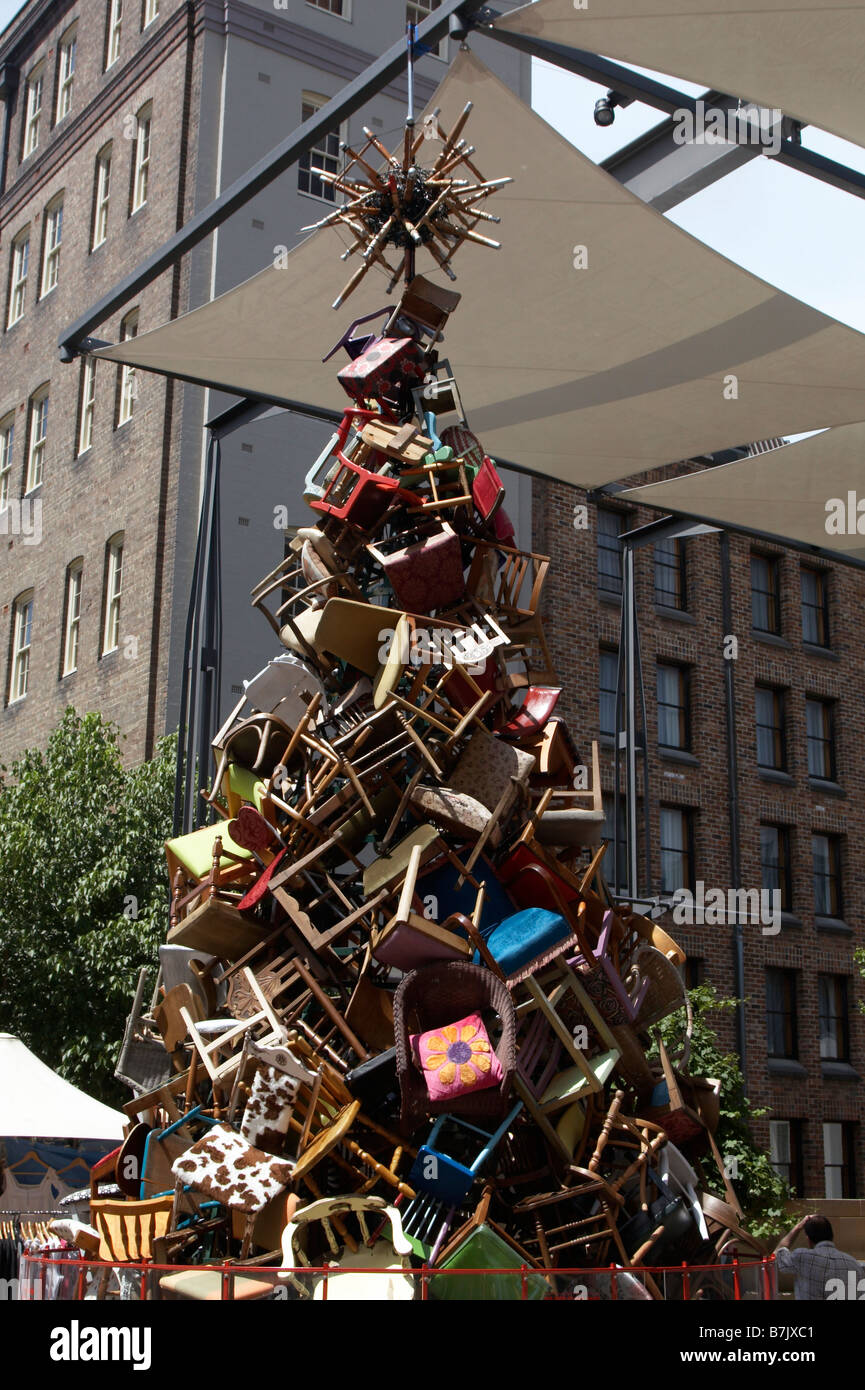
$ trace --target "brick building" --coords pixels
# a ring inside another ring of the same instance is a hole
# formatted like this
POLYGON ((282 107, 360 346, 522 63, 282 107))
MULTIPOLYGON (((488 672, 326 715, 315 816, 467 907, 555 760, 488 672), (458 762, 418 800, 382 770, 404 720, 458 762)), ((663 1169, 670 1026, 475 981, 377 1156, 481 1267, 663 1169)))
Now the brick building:
MULTIPOLYGON (((157 737, 177 727, 186 615, 204 458, 204 426, 231 398, 104 363, 61 365, 56 344, 61 330, 398 38, 408 17, 417 22, 434 7, 433 0, 184 0, 140 0, 29 0, 0 37, 3 162, 0 178, 0 533, 5 540, 0 568, 0 616, 3 634, 0 760, 8 764, 24 747, 41 743, 67 706, 100 709, 122 727, 130 761, 150 755, 157 737)), ((241 677, 252 675, 273 653, 267 624, 249 622, 249 590, 283 555, 284 535, 274 524, 274 507, 287 503, 292 524, 304 520, 301 481, 331 431, 317 421, 286 416, 246 427, 224 444, 222 469, 223 707, 234 704, 241 677)), ((337 168, 340 138, 361 146, 364 123, 386 138, 402 128, 408 94, 405 78, 388 86, 307 157, 257 196, 100 330, 112 342, 154 327, 251 277, 300 239, 302 226, 320 219, 333 201, 309 166, 337 168)), ((414 99, 421 109, 446 71, 447 41, 417 64, 414 99)), ((486 55, 499 74, 528 97, 528 65, 508 52, 486 55)))
MULTIPOLYGON (((809 1196, 856 1196, 865 1182, 862 1134, 865 1019, 859 1007, 865 988, 852 954, 865 938, 862 918, 865 758, 861 734, 865 651, 858 629, 865 579, 860 569, 733 533, 704 535, 635 551, 635 579, 647 721, 650 871, 643 864, 642 754, 637 772, 641 880, 667 900, 679 886, 727 889, 735 884, 725 669, 731 665, 738 797, 739 887, 781 891, 780 930, 765 933, 758 922, 743 925, 745 1067, 749 1098, 770 1112, 758 1125, 758 1134, 799 1191, 809 1196), (732 627, 725 626, 723 547, 728 546, 732 627), (737 637, 737 655, 729 662, 723 655, 727 636, 737 637)), ((613 497, 589 503, 586 493, 559 483, 535 483, 534 547, 553 558, 545 591, 547 615, 572 615, 552 624, 553 652, 567 703, 564 712, 584 742, 599 737, 611 838, 616 671, 621 615, 621 534, 658 518, 646 508, 626 508, 613 497), (588 527, 574 529, 574 506, 588 505, 588 527)), ((736 996, 735 918, 715 925, 675 925, 670 911, 661 920, 688 953, 688 983, 711 982, 725 997, 736 996)), ((720 1037, 726 1049, 736 1048, 734 1018, 724 1014, 720 1037)))

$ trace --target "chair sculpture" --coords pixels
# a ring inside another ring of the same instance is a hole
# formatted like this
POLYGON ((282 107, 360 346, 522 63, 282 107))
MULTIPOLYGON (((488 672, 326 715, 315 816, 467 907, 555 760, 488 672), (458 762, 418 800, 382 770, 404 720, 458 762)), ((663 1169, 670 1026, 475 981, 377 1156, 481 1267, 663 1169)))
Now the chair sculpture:
POLYGON ((475 1118, 502 1116, 508 1104, 515 1062, 515 1015, 508 989, 489 972, 471 964, 449 962, 413 971, 404 978, 394 995, 394 1029, 397 1052, 397 1070, 402 1098, 401 1127, 408 1134, 425 1116, 448 1113, 475 1118), (411 1035, 446 1029, 457 1020, 474 1013, 497 1017, 501 1031, 494 1048, 502 1073, 499 1085, 436 1101, 430 1099, 424 1079, 412 1053, 411 1035))

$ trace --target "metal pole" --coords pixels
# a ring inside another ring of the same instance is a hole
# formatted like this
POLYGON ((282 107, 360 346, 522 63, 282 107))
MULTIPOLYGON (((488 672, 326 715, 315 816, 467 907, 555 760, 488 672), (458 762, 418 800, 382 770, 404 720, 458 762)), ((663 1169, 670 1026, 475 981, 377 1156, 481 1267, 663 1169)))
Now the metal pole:
MULTIPOLYGON (((740 826, 735 686, 734 681, 734 662, 722 653, 727 745, 729 823, 730 833, 730 871, 731 885, 735 890, 741 887, 740 826)), ((744 1004, 745 990, 744 947, 744 933, 742 923, 737 920, 732 926, 732 940, 734 971, 734 993, 737 1001, 735 1019, 736 1047, 744 1080, 746 1071, 746 1038, 744 1004)), ((731 596, 731 575, 729 538, 725 531, 719 534, 721 585, 721 597, 723 638, 732 634, 733 618, 731 596)))
POLYGON ((636 806, 636 626, 634 571, 634 550, 626 541, 623 545, 623 611, 625 686, 626 813, 627 821, 627 892, 631 898, 639 897, 636 806))

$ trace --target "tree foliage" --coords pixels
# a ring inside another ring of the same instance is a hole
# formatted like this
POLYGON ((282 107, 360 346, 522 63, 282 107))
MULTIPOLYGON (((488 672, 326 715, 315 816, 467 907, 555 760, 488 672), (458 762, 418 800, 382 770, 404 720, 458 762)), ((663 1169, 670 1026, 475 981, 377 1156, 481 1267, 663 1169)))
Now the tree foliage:
POLYGON ((176 739, 162 739, 154 760, 128 769, 121 761, 117 727, 95 712, 80 716, 70 707, 42 750, 29 748, 0 779, 0 1029, 18 1035, 40 1058, 85 1091, 115 1105, 126 1096, 112 1077, 140 966, 153 962, 167 927, 167 885, 163 841, 170 834, 176 739))
MULTIPOLYGON (((744 1225, 755 1235, 769 1237, 781 1233, 790 1224, 784 1210, 793 1195, 787 1183, 772 1167, 768 1154, 757 1145, 752 1132, 753 1121, 767 1114, 767 1109, 754 1107, 747 1098, 738 1055, 721 1051, 713 1018, 736 1009, 735 999, 720 999, 712 986, 701 986, 689 991, 694 1023, 687 1071, 690 1075, 710 1077, 721 1081, 720 1118, 716 1141, 746 1216, 744 1225)), ((680 1048, 685 1033, 686 1017, 683 1009, 663 1021, 659 1031, 672 1055, 680 1048)), ((707 1180, 718 1196, 724 1197, 723 1185, 714 1163, 703 1164, 707 1180)))

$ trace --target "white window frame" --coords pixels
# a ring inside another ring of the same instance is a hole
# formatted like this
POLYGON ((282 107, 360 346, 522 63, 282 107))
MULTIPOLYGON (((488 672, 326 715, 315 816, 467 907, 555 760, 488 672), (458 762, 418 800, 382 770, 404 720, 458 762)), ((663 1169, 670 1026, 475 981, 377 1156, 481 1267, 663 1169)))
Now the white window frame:
POLYGON ((55 123, 59 123, 70 113, 72 105, 72 92, 76 65, 77 45, 77 25, 73 25, 59 41, 57 105, 55 123))
POLYGON ((111 68, 120 56, 123 5, 122 0, 109 0, 108 25, 107 31, 105 71, 111 68))
POLYGON ((11 472, 14 448, 15 413, 10 411, 0 422, 0 513, 6 508, 10 499, 11 472))
POLYGON ((80 421, 77 456, 81 456, 91 448, 93 443, 93 431, 95 407, 95 386, 96 360, 92 357, 87 356, 84 360, 82 373, 80 421))
POLYGON ((147 204, 149 179, 149 169, 152 139, 152 103, 148 103, 136 114, 136 130, 134 154, 131 211, 132 216, 147 204))
POLYGON ((49 392, 46 387, 31 397, 29 408, 27 462, 25 495, 35 490, 41 485, 44 478, 44 459, 47 435, 47 420, 49 401, 49 392))
POLYGON ((44 297, 54 290, 59 282, 59 264, 62 245, 62 230, 64 206, 64 194, 59 194, 45 207, 43 234, 43 253, 40 298, 44 297))
POLYGON ((120 638, 120 607, 122 596, 122 580, 124 541, 124 534, 120 533, 109 541, 106 557, 105 586, 105 615, 102 646, 102 656, 107 655, 118 649, 120 638))
POLYGON ((32 70, 27 79, 23 156, 24 160, 37 149, 39 144, 39 130, 44 99, 45 65, 44 60, 32 70))
POLYGON ((33 590, 25 592, 15 600, 13 614, 13 634, 9 697, 9 705, 16 703, 26 697, 29 680, 30 655, 32 639, 33 590))
POLYGON ((67 567, 66 576, 64 635, 63 657, 61 671, 61 678, 73 674, 77 669, 78 656, 80 649, 80 631, 81 599, 83 575, 83 560, 75 560, 67 567))
POLYGON ((7 329, 11 327, 23 317, 26 306, 26 290, 29 271, 30 249, 30 224, 13 239, 10 278, 9 306, 7 321, 7 329))
POLYGON ((306 3, 320 12, 350 23, 352 19, 351 9, 352 5, 352 0, 341 0, 342 6, 342 11, 336 11, 329 8, 330 0, 306 0, 306 3))
MULTIPOLYGON (((137 393, 137 379, 135 366, 124 363, 121 368, 120 375, 117 424, 118 428, 133 418, 137 393)), ((125 316, 121 326, 121 342, 131 341, 137 336, 139 324, 139 311, 135 309, 125 316)))
POLYGON ((158 17, 159 13, 159 0, 143 0, 142 28, 142 32, 148 28, 158 17))
POLYGON ((107 240, 110 199, 111 168, 113 151, 113 146, 110 142, 97 154, 94 196, 93 231, 91 250, 95 250, 107 240))
MULTIPOLYGON (((411 23, 418 25, 436 11, 439 5, 432 5, 429 0, 407 0, 406 7, 406 24, 411 23)), ((435 47, 430 48, 430 55, 446 61, 446 39, 442 39, 435 47)))
MULTIPOLYGON (((301 121, 308 119, 303 113, 303 107, 312 107, 313 113, 318 111, 330 101, 330 97, 307 90, 302 91, 301 121)), ((300 187, 300 175, 304 172, 298 164, 298 176, 297 191, 299 196, 333 207, 337 201, 337 195, 335 189, 333 199, 300 187)), ((323 160, 335 158, 326 152, 323 146, 317 146, 306 152, 311 169, 314 164, 323 168, 323 160)), ((329 135, 335 135, 341 142, 344 137, 344 123, 341 123, 338 131, 333 131, 321 138, 326 140, 329 135)), ((310 178, 316 177, 310 173, 310 178)))

